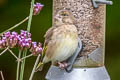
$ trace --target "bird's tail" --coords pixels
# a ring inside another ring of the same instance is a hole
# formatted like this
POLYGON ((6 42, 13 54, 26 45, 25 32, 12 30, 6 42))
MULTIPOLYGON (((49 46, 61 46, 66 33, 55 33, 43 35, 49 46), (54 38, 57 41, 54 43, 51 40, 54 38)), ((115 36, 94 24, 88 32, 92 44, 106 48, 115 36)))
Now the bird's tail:
POLYGON ((36 68, 35 72, 36 71, 37 72, 38 71, 42 71, 44 65, 41 61, 36 68))

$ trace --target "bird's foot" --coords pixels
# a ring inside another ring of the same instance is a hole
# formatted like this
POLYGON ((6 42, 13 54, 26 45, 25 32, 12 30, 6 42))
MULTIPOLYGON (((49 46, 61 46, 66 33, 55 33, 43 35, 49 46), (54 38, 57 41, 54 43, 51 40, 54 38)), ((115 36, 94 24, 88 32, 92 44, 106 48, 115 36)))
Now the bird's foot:
POLYGON ((63 70, 64 68, 65 70, 68 66, 69 65, 65 62, 58 62, 58 64, 59 68, 63 70))

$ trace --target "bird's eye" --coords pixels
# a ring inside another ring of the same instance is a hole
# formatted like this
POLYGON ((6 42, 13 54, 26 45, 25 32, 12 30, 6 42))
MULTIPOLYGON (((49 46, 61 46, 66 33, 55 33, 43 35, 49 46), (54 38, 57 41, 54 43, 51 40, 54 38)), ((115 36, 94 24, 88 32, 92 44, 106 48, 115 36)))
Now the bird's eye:
POLYGON ((68 14, 64 13, 60 14, 63 16, 68 16, 68 14))
POLYGON ((64 16, 69 16, 66 14, 64 14, 64 16))

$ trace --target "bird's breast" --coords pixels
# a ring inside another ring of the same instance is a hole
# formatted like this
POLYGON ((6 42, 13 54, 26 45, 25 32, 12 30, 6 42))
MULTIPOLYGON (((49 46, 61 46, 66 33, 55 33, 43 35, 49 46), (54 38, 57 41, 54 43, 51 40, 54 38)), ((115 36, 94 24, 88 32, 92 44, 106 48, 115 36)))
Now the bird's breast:
POLYGON ((62 25, 58 27, 56 27, 53 31, 52 35, 48 43, 48 47, 46 51, 46 56, 45 56, 46 58, 45 57, 46 62, 49 61, 59 61, 59 62, 63 61, 67 59, 71 56, 72 56, 76 49, 77 49, 78 43, 78 36, 76 27, 74 25, 70 25, 66 24, 68 25, 62 25), (47 58, 49 59, 47 61, 46 57, 47 58))
POLYGON ((53 60, 58 61, 63 61, 67 59, 72 55, 73 55, 73 54, 75 51, 77 47, 78 41, 77 39, 73 39, 70 35, 66 35, 66 37, 61 39, 60 42, 59 46, 57 47, 55 51, 55 55, 53 56, 53 60))

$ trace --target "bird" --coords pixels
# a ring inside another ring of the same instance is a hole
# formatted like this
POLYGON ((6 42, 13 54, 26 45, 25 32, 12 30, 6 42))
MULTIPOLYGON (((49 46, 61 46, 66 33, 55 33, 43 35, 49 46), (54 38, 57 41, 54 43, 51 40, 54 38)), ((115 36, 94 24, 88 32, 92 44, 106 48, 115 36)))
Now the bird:
POLYGON ((54 25, 50 28, 49 28, 44 37, 45 37, 43 52, 42 54, 44 54, 44 58, 43 58, 42 62, 40 62, 36 68, 36 70, 39 70, 39 68, 41 72, 41 66, 43 67, 44 64, 50 62, 52 62, 52 65, 56 65, 56 64, 58 65, 60 69, 65 69, 68 65, 69 64, 65 61, 72 56, 77 48, 78 44, 78 33, 77 29, 75 25, 75 19, 73 15, 70 11, 66 10, 62 10, 58 11, 54 18, 55 22, 54 20, 54 25))

